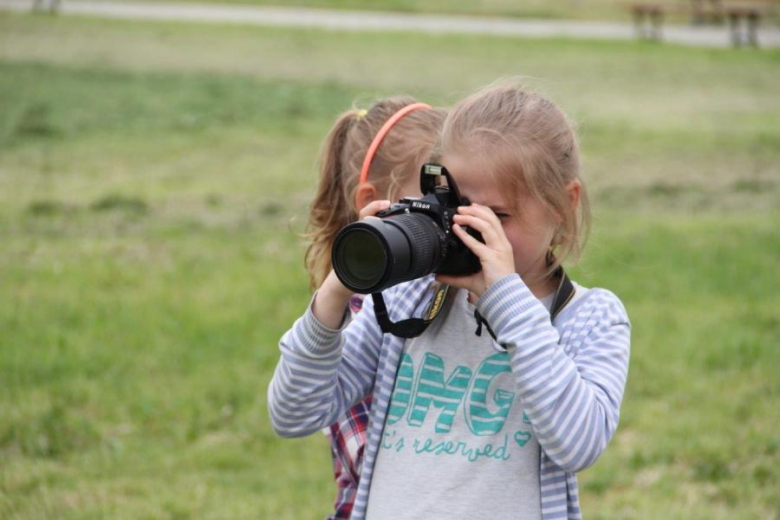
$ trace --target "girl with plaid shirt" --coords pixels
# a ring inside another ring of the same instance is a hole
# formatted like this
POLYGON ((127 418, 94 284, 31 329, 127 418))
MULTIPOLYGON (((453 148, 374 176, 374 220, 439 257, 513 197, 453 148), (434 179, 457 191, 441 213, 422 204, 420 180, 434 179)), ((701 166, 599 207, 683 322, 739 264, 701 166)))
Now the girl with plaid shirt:
MULTIPOLYGON (((431 152, 446 114, 443 110, 432 108, 409 97, 392 97, 378 101, 368 110, 352 109, 339 116, 324 142, 319 163, 319 186, 311 206, 307 231, 309 242, 305 259, 312 289, 319 287, 331 270, 330 254, 335 236, 342 227, 357 220, 359 210, 375 200, 396 200, 404 196, 419 196, 419 170, 431 152)), ((327 520, 341 520, 350 518, 357 492, 364 451, 367 441, 368 421, 372 399, 371 395, 339 416, 337 421, 323 431, 330 441, 337 492, 334 511, 327 520)), ((350 299, 350 310, 354 316, 360 309, 363 301, 359 294, 350 299)))

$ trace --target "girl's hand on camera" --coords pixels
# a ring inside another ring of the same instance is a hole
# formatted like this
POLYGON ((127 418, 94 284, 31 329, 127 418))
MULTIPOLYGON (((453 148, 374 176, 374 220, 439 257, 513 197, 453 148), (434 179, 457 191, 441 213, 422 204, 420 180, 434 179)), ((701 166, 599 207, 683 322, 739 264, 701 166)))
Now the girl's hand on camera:
POLYGON ((359 220, 362 220, 368 217, 374 217, 378 212, 383 211, 387 209, 391 206, 391 202, 388 200, 376 200, 371 202, 362 208, 359 213, 359 220))
POLYGON ((436 277, 437 280, 455 287, 466 289, 471 293, 469 299, 473 303, 494 283, 505 276, 515 273, 514 257, 512 247, 504 231, 500 220, 490 208, 475 204, 469 206, 462 206, 458 208, 458 214, 454 216, 454 222, 453 231, 478 258, 482 266, 482 270, 478 273, 466 276, 454 276, 440 275, 436 277), (462 226, 468 226, 480 232, 485 242, 483 244, 463 230, 462 226))

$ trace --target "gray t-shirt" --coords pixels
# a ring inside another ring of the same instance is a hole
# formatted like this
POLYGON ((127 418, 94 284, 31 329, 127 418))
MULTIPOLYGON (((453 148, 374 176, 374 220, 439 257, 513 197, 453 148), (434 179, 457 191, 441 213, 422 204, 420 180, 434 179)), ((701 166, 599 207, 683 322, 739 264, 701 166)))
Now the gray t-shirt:
MULTIPOLYGON (((366 520, 415 519, 437 520, 466 519, 512 520, 540 518, 540 447, 516 393, 507 353, 496 350, 491 336, 484 328, 481 337, 475 334, 474 306, 468 303, 466 291, 452 288, 441 314, 420 337, 406 342, 371 483, 366 520)), ((551 296, 541 299, 549 308, 551 296)))

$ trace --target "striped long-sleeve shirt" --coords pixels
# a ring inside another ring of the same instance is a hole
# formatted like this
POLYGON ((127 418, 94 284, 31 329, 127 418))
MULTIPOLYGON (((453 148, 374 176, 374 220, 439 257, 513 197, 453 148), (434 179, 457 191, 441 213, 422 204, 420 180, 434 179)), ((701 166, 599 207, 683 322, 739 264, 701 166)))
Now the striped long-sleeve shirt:
MULTIPOLYGON (((581 518, 575 473, 593 464, 606 447, 617 427, 621 402, 627 376, 630 345, 630 324, 623 305, 615 295, 605 289, 592 289, 564 309, 551 324, 548 311, 534 296, 518 275, 510 275, 493 284, 477 302, 477 308, 496 334, 498 343, 510 353, 510 362, 519 395, 541 448, 540 468, 541 508, 543 520, 581 518)), ((365 515, 372 475, 405 340, 388 334, 382 335, 369 298, 356 318, 338 330, 326 328, 314 316, 310 308, 280 340, 281 358, 268 390, 268 403, 273 428, 280 436, 293 437, 309 435, 332 423, 350 406, 372 391, 374 395, 368 441, 352 520, 362 520, 365 515)), ((396 322, 420 311, 430 297, 431 276, 391 288, 384 293, 391 319, 396 322)))

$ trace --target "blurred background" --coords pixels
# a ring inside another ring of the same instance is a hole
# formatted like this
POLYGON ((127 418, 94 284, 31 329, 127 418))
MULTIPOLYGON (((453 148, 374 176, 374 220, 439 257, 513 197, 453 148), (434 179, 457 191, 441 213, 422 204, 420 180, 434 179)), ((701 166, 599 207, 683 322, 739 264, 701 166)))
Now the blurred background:
MULTIPOLYGON (((349 31, 176 21, 145 21, 69 13, 66 0, 57 13, 0 7, 0 518, 324 518, 335 494, 325 436, 296 440, 276 439, 268 422, 265 395, 278 356, 277 341, 309 302, 301 236, 315 184, 315 162, 320 143, 337 114, 353 106, 366 109, 376 97, 405 93, 444 107, 497 78, 519 75, 578 121, 587 181, 594 203, 594 231, 581 264, 570 271, 582 285, 609 287, 624 301, 633 323, 632 360, 618 433, 598 464, 580 474, 582 505, 586 518, 780 519, 780 289, 777 272, 780 253, 780 49, 729 46, 727 23, 705 28, 721 32, 726 45, 718 49, 636 39, 527 38, 395 31, 349 31)), ((629 5, 605 0, 508 1, 296 0, 296 6, 565 20, 602 20, 632 28, 629 5)), ((688 14, 671 11, 663 23, 688 25, 688 14)), ((776 18, 764 16, 761 30, 779 31, 776 18)))

